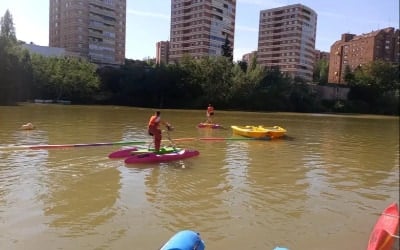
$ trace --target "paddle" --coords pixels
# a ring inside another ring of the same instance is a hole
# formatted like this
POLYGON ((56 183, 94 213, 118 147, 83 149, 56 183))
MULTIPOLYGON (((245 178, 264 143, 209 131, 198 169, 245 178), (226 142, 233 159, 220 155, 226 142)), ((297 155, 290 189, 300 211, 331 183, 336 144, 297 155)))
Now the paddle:
POLYGON ((238 138, 233 137, 229 138, 217 137, 201 137, 203 138, 198 138, 198 140, 203 141, 221 141, 238 140, 263 140, 258 138, 241 137, 236 137, 238 138))
MULTIPOLYGON (((68 144, 50 144, 28 145, 24 145, 6 146, 0 147, 0 149, 19 150, 34 149, 32 150, 47 149, 60 149, 78 147, 104 146, 123 145, 137 145, 149 143, 149 141, 118 141, 116 142, 110 142, 90 143, 68 144)), ((238 138, 233 137, 229 138, 217 137, 212 137, 192 138, 194 137, 186 138, 181 138, 173 139, 172 140, 168 132, 167 136, 168 140, 172 143, 174 147, 176 147, 175 142, 194 141, 218 141, 241 140, 261 140, 257 138, 236 137, 238 138)))
POLYGON ((101 146, 123 145, 125 145, 144 144, 148 142, 145 141, 120 141, 116 142, 110 142, 90 143, 69 144, 47 144, 31 145, 27 145, 11 146, 3 147, 1 148, 8 149, 31 149, 35 150, 42 149, 50 149, 67 148, 80 147, 101 146))
POLYGON ((174 141, 171 139, 170 134, 169 132, 173 130, 172 126, 171 128, 170 126, 166 131, 168 140, 169 140, 173 148, 176 149, 176 145, 174 141))
POLYGON ((219 125, 221 129, 225 130, 229 129, 221 125, 219 125))
POLYGON ((178 141, 182 142, 187 141, 228 141, 235 140, 233 141, 240 140, 267 140, 269 139, 259 138, 241 137, 232 137, 228 138, 220 137, 203 137, 197 138, 192 137, 188 138, 181 138, 173 139, 173 141, 178 141))

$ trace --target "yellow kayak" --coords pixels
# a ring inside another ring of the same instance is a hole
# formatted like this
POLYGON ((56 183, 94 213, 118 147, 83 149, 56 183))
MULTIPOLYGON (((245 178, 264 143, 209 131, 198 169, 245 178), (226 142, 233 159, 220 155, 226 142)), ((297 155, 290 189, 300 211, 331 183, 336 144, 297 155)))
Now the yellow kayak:
POLYGON ((246 137, 257 138, 267 138, 274 139, 279 138, 285 135, 287 131, 283 128, 279 126, 268 127, 258 126, 231 126, 232 129, 234 134, 239 135, 246 137))

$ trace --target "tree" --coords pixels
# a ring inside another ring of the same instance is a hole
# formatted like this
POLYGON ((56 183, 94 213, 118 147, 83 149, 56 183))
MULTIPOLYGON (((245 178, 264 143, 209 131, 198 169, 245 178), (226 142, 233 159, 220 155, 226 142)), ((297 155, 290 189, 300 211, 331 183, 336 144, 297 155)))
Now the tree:
POLYGON ((319 84, 323 84, 327 83, 328 79, 328 70, 329 64, 327 60, 325 59, 321 59, 315 64, 314 69, 313 76, 313 80, 314 82, 318 82, 319 84))
POLYGON ((1 26, 0 36, 3 37, 10 39, 10 40, 15 42, 16 40, 16 35, 12 16, 8 9, 7 11, 6 9, 5 15, 2 17, 0 22, 1 26))
POLYGON ((237 64, 243 72, 247 72, 248 65, 246 61, 238 61, 237 64))
POLYGON ((33 55, 32 60, 33 78, 36 88, 38 98, 61 100, 64 99, 76 102, 88 102, 98 88, 99 86, 99 79, 96 73, 96 66, 88 62, 73 58, 44 57, 39 55, 33 55))
POLYGON ((21 49, 17 46, 14 26, 12 16, 8 9, 0 20, 0 92, 0 104, 5 105, 12 105, 17 103, 19 99, 24 98, 25 94, 24 93, 26 89, 24 85, 27 81, 26 76, 29 70, 28 68, 24 68, 25 66, 29 66, 29 59, 21 53, 21 49), (27 64, 23 65, 25 61, 27 64))
POLYGON ((354 84, 355 76, 355 75, 351 70, 349 65, 346 65, 344 71, 344 79, 345 83, 349 84, 350 85, 354 84))
POLYGON ((349 101, 357 108, 353 108, 352 112, 374 113, 379 114, 398 114, 398 91, 400 87, 399 78, 398 79, 399 73, 398 64, 393 64, 382 61, 375 61, 364 65, 361 65, 355 69, 353 73, 354 75, 350 84, 351 88, 349 94, 349 101), (357 107, 354 103, 358 103, 357 107))
POLYGON ((224 44, 221 46, 222 50, 222 56, 229 58, 232 63, 233 60, 233 50, 231 46, 231 44, 228 38, 228 36, 226 36, 224 44))

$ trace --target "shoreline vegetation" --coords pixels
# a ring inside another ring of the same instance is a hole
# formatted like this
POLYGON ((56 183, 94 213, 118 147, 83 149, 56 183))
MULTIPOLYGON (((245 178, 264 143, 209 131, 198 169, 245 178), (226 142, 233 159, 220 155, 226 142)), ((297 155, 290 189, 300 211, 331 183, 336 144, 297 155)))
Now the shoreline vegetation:
MULTIPOLYGON (((150 108, 203 109, 209 102, 221 110, 259 111, 266 112, 336 113, 347 113, 389 115, 399 116, 399 80, 395 78, 398 71, 394 65, 382 62, 371 63, 366 71, 353 73, 354 79, 346 87, 321 83, 309 84, 300 79, 293 79, 283 74, 276 68, 262 68, 257 65, 243 67, 243 63, 234 63, 224 58, 207 58, 196 60, 187 57, 178 65, 152 65, 142 61, 127 60, 125 65, 118 68, 111 67, 97 68, 88 62, 71 58, 47 58, 20 50, 18 54, 9 55, 15 63, 10 67, 14 69, 1 80, 0 105, 15 105, 20 102, 53 103, 65 104, 110 105, 130 106, 150 108), (386 72, 394 77, 386 76, 380 78, 374 75, 380 72, 386 72), (322 88, 331 92, 327 99, 320 93, 322 88), (333 95, 341 91, 348 94, 333 95)), ((0 71, 5 67, 0 61, 0 71)))

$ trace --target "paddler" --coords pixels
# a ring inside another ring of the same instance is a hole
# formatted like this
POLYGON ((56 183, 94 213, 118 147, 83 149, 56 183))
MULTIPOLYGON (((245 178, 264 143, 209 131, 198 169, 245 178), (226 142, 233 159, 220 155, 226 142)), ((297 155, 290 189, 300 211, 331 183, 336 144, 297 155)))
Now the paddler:
POLYGON ((206 115, 206 119, 207 117, 206 123, 212 123, 212 118, 210 117, 214 115, 214 108, 210 103, 207 108, 206 115))
POLYGON ((150 119, 148 125, 148 134, 152 136, 153 136, 154 143, 156 152, 160 150, 160 148, 162 137, 162 132, 158 125, 162 124, 165 125, 168 131, 172 130, 172 129, 171 125, 167 122, 162 120, 160 115, 161 113, 160 111, 156 111, 154 115, 150 117, 150 119))

